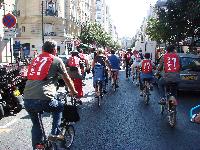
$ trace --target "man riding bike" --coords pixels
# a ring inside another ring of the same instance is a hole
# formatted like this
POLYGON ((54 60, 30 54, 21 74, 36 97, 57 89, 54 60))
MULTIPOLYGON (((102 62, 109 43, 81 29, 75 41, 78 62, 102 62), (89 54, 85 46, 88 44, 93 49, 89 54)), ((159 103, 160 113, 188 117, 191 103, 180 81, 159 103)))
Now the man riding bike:
POLYGON ((130 68, 132 63, 131 58, 132 54, 133 55, 131 51, 131 48, 130 48, 128 49, 127 50, 127 51, 125 55, 124 54, 124 58, 126 69, 126 79, 128 79, 129 68, 130 68))
POLYGON ((161 97, 161 101, 160 99, 159 104, 164 105, 166 104, 165 94, 165 90, 164 89, 166 84, 170 82, 176 83, 177 82, 176 79, 178 78, 180 70, 180 62, 179 57, 176 53, 175 50, 175 46, 171 45, 167 47, 167 53, 163 55, 160 61, 158 68, 157 69, 159 73, 160 71, 161 77, 158 82, 159 92, 161 97))
MULTIPOLYGON (((117 72, 117 78, 118 80, 118 75, 120 68, 120 61, 119 57, 115 55, 115 51, 113 50, 111 50, 111 54, 108 59, 111 66, 111 72, 113 70, 117 72)), ((118 83, 116 86, 118 87, 118 83)))
MULTIPOLYGON (((65 65, 61 59, 55 56, 57 51, 56 48, 56 42, 46 41, 42 48, 42 53, 33 60, 28 69, 27 77, 28 79, 25 86, 24 95, 24 104, 25 108, 29 115, 33 124, 31 134, 32 132, 32 145, 34 150, 36 145, 42 142, 42 130, 40 125, 38 116, 37 112, 43 111, 52 112, 53 119, 52 126, 51 135, 48 137, 61 139, 64 138, 59 136, 61 119, 63 108, 63 104, 55 98, 58 75, 61 74, 63 79, 70 90, 71 96, 77 93, 73 85, 73 83, 68 74, 66 70, 65 65)), ((40 116, 41 118, 41 113, 40 116)))
POLYGON ((145 53, 144 58, 139 65, 141 67, 140 80, 140 96, 141 96, 143 95, 142 90, 143 92, 144 84, 143 86, 144 82, 144 79, 149 79, 150 81, 153 80, 153 68, 155 67, 151 61, 150 58, 150 53, 145 53))
POLYGON ((138 77, 139 79, 138 72, 138 68, 141 61, 142 60, 140 56, 138 51, 134 50, 133 52, 133 56, 132 54, 131 58, 133 62, 133 64, 131 66, 132 73, 133 79, 134 81, 136 78, 136 84, 138 84, 137 81, 138 80, 139 82, 138 77))
MULTIPOLYGON (((105 83, 106 84, 107 81, 105 80, 109 80, 106 78, 108 78, 108 74, 106 69, 106 65, 110 70, 111 67, 107 58, 107 57, 104 56, 103 53, 102 49, 98 49, 95 57, 92 63, 92 70, 94 70, 96 64, 100 64, 103 68, 104 74, 104 78, 103 76, 105 83)), ((96 82, 95 73, 94 75, 93 80, 93 86, 95 87, 97 86, 95 86, 96 82)), ((106 88, 105 90, 106 85, 105 85, 104 86, 104 93, 107 93, 106 88)), ((96 92, 97 94, 97 89, 95 88, 95 94, 96 92)))

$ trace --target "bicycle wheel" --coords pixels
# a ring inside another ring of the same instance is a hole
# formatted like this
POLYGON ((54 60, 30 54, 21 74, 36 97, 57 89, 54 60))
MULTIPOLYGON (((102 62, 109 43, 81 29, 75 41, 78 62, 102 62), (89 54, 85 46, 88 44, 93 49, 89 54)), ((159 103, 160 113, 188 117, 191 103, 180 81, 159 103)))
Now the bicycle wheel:
POLYGON ((69 148, 72 144, 74 140, 75 134, 75 130, 73 126, 71 125, 67 125, 66 130, 64 134, 64 142, 65 148, 69 148))
POLYGON ((173 127, 171 128, 175 127, 176 123, 176 106, 172 106, 168 111, 168 120, 170 127, 173 127))
POLYGON ((161 110, 161 114, 163 115, 164 113, 164 109, 165 109, 163 105, 160 106, 161 110))
POLYGON ((144 99, 146 105, 150 104, 149 103, 149 89, 145 86, 144 99))
POLYGON ((102 92, 102 83, 99 82, 97 85, 98 95, 98 107, 102 106, 101 105, 101 101, 103 97, 102 92))

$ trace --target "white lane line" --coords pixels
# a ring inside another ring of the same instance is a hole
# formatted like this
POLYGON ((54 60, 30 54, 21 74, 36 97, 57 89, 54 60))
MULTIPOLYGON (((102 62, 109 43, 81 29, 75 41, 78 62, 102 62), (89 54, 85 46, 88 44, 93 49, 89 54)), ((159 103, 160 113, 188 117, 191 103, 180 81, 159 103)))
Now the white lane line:
POLYGON ((5 125, 1 126, 0 125, 0 129, 3 128, 7 128, 19 120, 16 118, 15 119, 5 125))

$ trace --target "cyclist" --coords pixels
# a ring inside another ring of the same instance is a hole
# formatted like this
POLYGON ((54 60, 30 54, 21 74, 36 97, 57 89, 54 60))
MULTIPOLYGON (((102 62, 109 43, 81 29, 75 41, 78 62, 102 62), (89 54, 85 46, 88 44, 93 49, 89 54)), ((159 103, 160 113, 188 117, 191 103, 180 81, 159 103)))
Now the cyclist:
POLYGON ((77 103, 82 104, 82 100, 81 102, 80 98, 83 97, 83 88, 82 77, 80 71, 81 73, 80 68, 80 63, 79 52, 76 50, 75 50, 71 52, 71 55, 67 61, 68 71, 69 76, 71 77, 74 83, 75 88, 78 93, 77 96, 77 103))
MULTIPOLYGON (((58 78, 58 74, 61 74, 66 84, 69 88, 72 95, 77 93, 75 89, 72 81, 69 76, 67 72, 64 64, 61 59, 55 56, 57 51, 56 48, 56 43, 52 41, 46 41, 42 48, 42 53, 33 60, 30 65, 28 69, 27 80, 24 92, 24 105, 31 119, 33 125, 31 133, 32 133, 32 145, 34 150, 36 145, 42 142, 42 132, 39 121, 38 116, 36 111, 43 111, 52 112, 53 117, 52 128, 51 133, 49 137, 54 138, 62 139, 64 138, 59 136, 60 129, 59 128, 61 120, 63 105, 61 102, 54 98, 56 94, 56 87, 58 78)), ((41 118, 41 112, 39 116, 41 118)))
MULTIPOLYGON (((111 66, 111 72, 112 70, 117 72, 117 78, 118 80, 118 75, 120 68, 120 60, 118 56, 116 54, 115 56, 115 51, 113 50, 111 50, 111 54, 108 59, 111 66)), ((117 83, 116 87, 119 87, 117 83)))
POLYGON ((159 92, 161 97, 161 101, 160 99, 159 104, 164 105, 166 104, 165 96, 165 92, 164 88, 165 86, 168 82, 172 82, 176 83, 178 81, 176 81, 178 74, 180 71, 180 62, 179 57, 176 53, 175 50, 175 46, 171 45, 167 47, 167 53, 163 55, 161 59, 160 60, 158 68, 157 67, 158 73, 160 72, 161 77, 158 82, 159 92))
POLYGON ((138 74, 138 68, 141 61, 142 60, 140 56, 138 51, 136 50, 133 51, 133 56, 132 54, 131 58, 133 62, 133 64, 131 66, 132 71, 133 81, 136 77, 136 84, 138 84, 137 81, 138 77, 139 79, 138 74))
POLYGON ((140 94, 141 97, 143 95, 143 91, 142 93, 144 86, 143 87, 144 79, 154 80, 153 79, 153 68, 155 67, 150 59, 150 53, 145 53, 144 58, 139 65, 141 67, 140 78, 140 91, 141 89, 140 94))
POLYGON ((88 61, 86 55, 84 54, 82 49, 79 50, 80 66, 81 72, 83 79, 84 81, 86 74, 85 70, 87 69, 84 69, 90 67, 88 65, 88 61))
POLYGON ((128 79, 128 75, 129 69, 130 68, 132 63, 131 58, 132 54, 133 55, 131 51, 131 48, 127 49, 127 51, 125 55, 124 54, 124 58, 126 69, 126 79, 128 79))
MULTIPOLYGON (((95 66, 97 64, 98 64, 102 66, 103 70, 104 77, 102 77, 105 82, 103 89, 104 91, 102 92, 107 93, 106 88, 106 79, 108 75, 107 73, 106 66, 110 69, 111 67, 108 60, 106 56, 103 55, 103 51, 102 49, 98 49, 96 53, 96 57, 95 55, 93 62, 92 63, 92 68, 94 76, 93 77, 93 86, 96 87, 95 84, 96 84, 96 80, 94 72, 95 66)), ((97 95, 97 90, 95 87, 95 92, 97 95)))

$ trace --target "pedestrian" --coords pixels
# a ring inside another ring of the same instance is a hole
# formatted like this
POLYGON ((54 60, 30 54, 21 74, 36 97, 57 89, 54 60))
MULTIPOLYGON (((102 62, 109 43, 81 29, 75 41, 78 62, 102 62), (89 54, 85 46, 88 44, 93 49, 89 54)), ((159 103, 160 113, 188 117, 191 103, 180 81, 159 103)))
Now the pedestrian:
POLYGON ((56 92, 56 87, 59 73, 61 74, 67 86, 69 87, 71 95, 73 95, 77 93, 73 85, 73 83, 69 76, 67 72, 64 64, 61 59, 55 56, 57 51, 56 47, 56 43, 53 41, 46 41, 42 48, 42 53, 34 59, 29 66, 27 76, 28 80, 27 80, 24 92, 24 104, 25 108, 29 115, 32 122, 32 131, 31 129, 32 137, 32 146, 34 150, 36 149, 36 145, 42 142, 43 139, 42 134, 42 130, 41 126, 39 122, 38 113, 39 111, 39 117, 41 117, 43 111, 52 112, 52 117, 53 117, 51 133, 48 138, 55 138, 62 139, 63 137, 59 135, 60 131, 60 127, 61 119, 63 108, 63 104, 55 98, 56 92))

